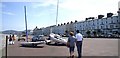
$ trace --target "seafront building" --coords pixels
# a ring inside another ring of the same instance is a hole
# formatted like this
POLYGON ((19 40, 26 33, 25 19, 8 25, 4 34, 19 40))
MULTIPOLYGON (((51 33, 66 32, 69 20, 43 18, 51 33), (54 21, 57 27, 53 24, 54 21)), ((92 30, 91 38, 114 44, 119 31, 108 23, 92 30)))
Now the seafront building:
POLYGON ((61 24, 51 26, 44 28, 39 28, 41 29, 36 28, 33 30, 33 34, 42 35, 49 35, 51 32, 62 35, 68 35, 65 33, 68 33, 70 31, 76 32, 74 31, 78 30, 85 36, 89 36, 89 34, 94 37, 95 36, 102 36, 106 37, 111 36, 119 36, 120 34, 120 7, 118 11, 117 10, 118 15, 115 16, 113 13, 107 13, 107 17, 104 17, 104 15, 98 15, 98 18, 90 17, 85 19, 85 21, 76 22, 78 21, 73 22, 73 21, 61 24))

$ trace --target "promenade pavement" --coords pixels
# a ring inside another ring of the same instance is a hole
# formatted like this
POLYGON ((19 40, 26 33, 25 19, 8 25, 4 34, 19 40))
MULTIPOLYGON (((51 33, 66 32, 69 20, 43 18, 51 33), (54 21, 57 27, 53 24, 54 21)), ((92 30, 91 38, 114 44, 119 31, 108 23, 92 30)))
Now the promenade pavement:
MULTIPOLYGON (((49 45, 44 44, 40 45, 37 46, 39 47, 33 47, 35 48, 31 47, 22 47, 20 46, 18 40, 17 42, 16 40, 15 45, 8 45, 8 51, 7 55, 10 56, 69 56, 69 52, 67 47, 63 45, 59 45, 57 46, 53 44, 49 45)), ((83 56, 118 56, 118 39, 101 38, 84 38, 83 43, 82 52, 83 50, 82 55, 83 56)), ((77 50, 75 47, 75 56, 77 56, 77 50)), ((3 55, 5 55, 5 51, 3 48, 3 55)))

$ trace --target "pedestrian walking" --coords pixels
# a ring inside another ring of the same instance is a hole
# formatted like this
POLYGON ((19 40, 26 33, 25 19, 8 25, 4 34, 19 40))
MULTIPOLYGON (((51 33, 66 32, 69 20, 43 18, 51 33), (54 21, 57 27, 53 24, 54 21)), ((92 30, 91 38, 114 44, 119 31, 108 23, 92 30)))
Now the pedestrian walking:
POLYGON ((77 40, 76 43, 78 55, 78 58, 81 58, 82 50, 82 45, 83 37, 81 33, 80 34, 79 30, 75 31, 78 33, 75 35, 77 40))
POLYGON ((15 37, 13 33, 12 38, 12 43, 14 46, 15 37))
POLYGON ((76 39, 73 32, 70 32, 70 35, 68 39, 67 45, 69 49, 70 54, 70 58, 74 58, 74 51, 76 39))
POLYGON ((9 39, 9 45, 13 44, 12 43, 12 36, 10 34, 9 39))

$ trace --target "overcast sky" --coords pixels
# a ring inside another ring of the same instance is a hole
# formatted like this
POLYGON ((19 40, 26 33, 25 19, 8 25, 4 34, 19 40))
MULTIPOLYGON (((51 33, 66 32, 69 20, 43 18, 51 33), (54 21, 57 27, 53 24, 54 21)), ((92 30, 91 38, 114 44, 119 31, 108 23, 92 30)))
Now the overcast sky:
MULTIPOLYGON (((56 23, 56 12, 57 4, 57 0, 43 0, 35 1, 31 0, 27 1, 23 0, 22 1, 18 0, 2 0, 2 3, 0 5, 1 9, 0 7, 0 12, 2 15, 0 17, 2 18, 0 26, 2 25, 2 30, 25 30, 24 15, 24 6, 28 7, 27 8, 27 15, 28 29, 33 29, 37 26, 38 28, 45 27, 53 25, 57 24, 56 23)), ((85 18, 89 17, 93 16, 91 17, 96 17, 101 14, 105 15, 106 18, 106 14, 110 12, 115 13, 113 14, 117 15, 118 7, 118 1, 120 0, 59 0, 58 17, 58 24, 64 23, 77 20, 78 21, 84 21, 85 19, 85 18)))

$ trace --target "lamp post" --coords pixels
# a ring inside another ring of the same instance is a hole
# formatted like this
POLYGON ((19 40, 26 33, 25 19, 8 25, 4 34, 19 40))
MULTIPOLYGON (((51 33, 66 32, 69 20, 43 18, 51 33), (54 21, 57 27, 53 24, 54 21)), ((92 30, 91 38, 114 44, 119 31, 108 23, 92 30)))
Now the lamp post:
POLYGON ((6 56, 5 54, 6 58, 7 58, 7 49, 8 45, 7 47, 8 41, 8 36, 6 36, 6 56))

